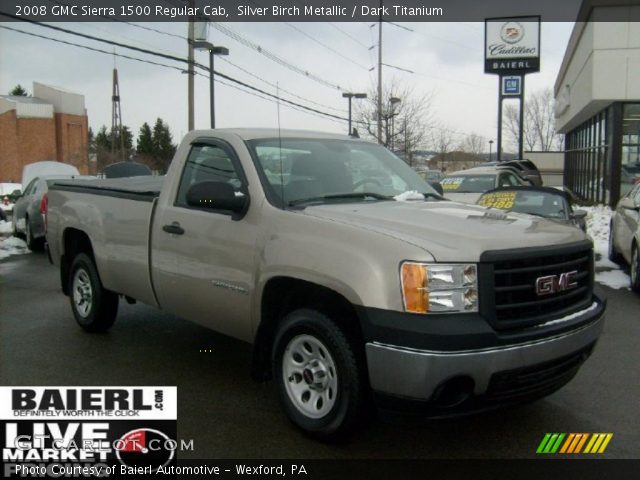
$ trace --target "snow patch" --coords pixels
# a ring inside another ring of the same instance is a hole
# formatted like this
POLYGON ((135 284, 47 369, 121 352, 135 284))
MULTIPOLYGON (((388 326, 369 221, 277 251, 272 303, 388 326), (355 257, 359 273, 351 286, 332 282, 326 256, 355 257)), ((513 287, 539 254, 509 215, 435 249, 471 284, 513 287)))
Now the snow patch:
POLYGON ((1 221, 0 222, 0 235, 11 235, 13 230, 11 222, 1 221))
POLYGON ((419 200, 423 200, 425 199, 424 195, 414 190, 412 191, 406 191, 398 195, 394 196, 395 201, 406 201, 419 200))
MULTIPOLYGON (((0 260, 8 257, 14 255, 24 254, 29 253, 26 242, 18 238, 14 237, 10 237, 8 238, 0 239, 0 260)), ((6 222, 0 222, 3 223, 8 223, 6 222)))
POLYGON ((625 273, 623 271, 618 269, 619 270, 609 270, 596 273, 595 280, 601 284, 609 287, 613 289, 621 289, 623 288, 628 290, 630 286, 630 277, 625 273))
POLYGON ((579 207, 587 212, 586 222, 587 226, 587 232, 591 237, 594 244, 596 274, 594 279, 598 282, 613 289, 629 288, 630 284, 630 277, 621 269, 619 265, 609 260, 608 256, 610 227, 612 211, 608 206, 600 205, 590 207, 579 207))

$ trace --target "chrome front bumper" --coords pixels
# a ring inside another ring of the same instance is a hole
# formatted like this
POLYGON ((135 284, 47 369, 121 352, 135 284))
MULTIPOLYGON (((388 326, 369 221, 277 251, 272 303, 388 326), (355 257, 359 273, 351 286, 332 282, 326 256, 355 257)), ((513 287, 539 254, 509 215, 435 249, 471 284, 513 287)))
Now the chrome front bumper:
POLYGON ((581 350, 595 343, 602 331, 604 322, 602 313, 596 319, 584 326, 566 333, 536 341, 487 349, 455 351, 443 351, 417 350, 373 342, 366 344, 366 352, 370 382, 373 390, 378 393, 424 401, 430 399, 437 387, 450 379, 461 376, 470 377, 474 382, 473 395, 481 395, 486 392, 492 375, 496 373, 535 365, 561 358, 581 350))

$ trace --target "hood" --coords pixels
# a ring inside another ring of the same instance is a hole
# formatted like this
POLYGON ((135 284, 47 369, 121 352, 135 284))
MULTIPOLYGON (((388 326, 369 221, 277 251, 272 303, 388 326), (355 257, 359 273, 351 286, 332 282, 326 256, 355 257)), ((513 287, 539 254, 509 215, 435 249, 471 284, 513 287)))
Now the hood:
POLYGON ((471 204, 475 204, 478 200, 484 193, 465 193, 445 192, 444 197, 448 200, 465 203, 471 204))
POLYGON ((565 244, 585 240, 587 236, 579 229, 529 215, 503 212, 498 210, 446 201, 384 201, 378 202, 309 206, 304 211, 305 215, 342 223, 392 237, 419 247, 427 251, 438 261, 463 261, 476 262, 484 251, 565 244))

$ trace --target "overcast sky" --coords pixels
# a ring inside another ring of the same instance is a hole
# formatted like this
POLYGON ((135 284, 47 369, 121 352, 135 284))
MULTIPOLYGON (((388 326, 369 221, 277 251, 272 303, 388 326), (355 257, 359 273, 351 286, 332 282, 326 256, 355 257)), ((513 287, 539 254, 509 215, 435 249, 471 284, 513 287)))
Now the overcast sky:
MULTIPOLYGON (((496 137, 498 76, 483 74, 484 23, 402 23, 413 32, 385 24, 383 28, 383 62, 412 70, 414 75, 383 67, 384 82, 393 79, 422 93, 433 93, 434 115, 440 125, 466 134, 477 133, 488 140, 496 137)), ((366 23, 228 23, 223 26, 291 63, 346 90, 369 92, 377 80, 376 71, 367 71, 377 63, 377 51, 367 48, 377 43, 377 29, 366 23)), ((33 81, 60 86, 84 95, 90 124, 95 131, 102 125, 111 125, 112 56, 0 29, 0 93, 5 94, 18 83, 31 92, 33 81)), ((153 123, 158 116, 168 121, 176 142, 187 132, 187 76, 178 70, 117 58, 120 86, 123 123, 131 127, 135 135, 143 122, 153 123)), ((218 60, 215 69, 275 94, 274 84, 279 83, 282 96, 328 112, 346 116, 346 101, 338 91, 289 70, 211 27, 208 40, 231 49, 228 60, 259 77, 254 77, 223 60, 218 60), (306 102, 285 92, 302 97, 306 102)), ((217 127, 277 127, 277 107, 274 103, 216 83, 217 127)), ((122 23, 54 23, 67 29, 186 58, 186 40, 122 23)), ((569 23, 552 22, 542 24, 541 72, 526 76, 527 93, 553 86, 573 25, 569 23)), ((337 132, 345 132, 347 124, 296 111, 281 103, 281 128, 298 128, 337 132)), ((1 25, 110 51, 114 47, 34 25, 15 22, 1 25)), ((195 127, 209 127, 209 103, 208 78, 196 75, 195 127)), ((139 24, 183 37, 188 33, 186 23, 139 24)), ((118 48, 115 52, 181 67, 178 63, 118 48)), ((196 51, 196 62, 208 63, 208 53, 196 51)))

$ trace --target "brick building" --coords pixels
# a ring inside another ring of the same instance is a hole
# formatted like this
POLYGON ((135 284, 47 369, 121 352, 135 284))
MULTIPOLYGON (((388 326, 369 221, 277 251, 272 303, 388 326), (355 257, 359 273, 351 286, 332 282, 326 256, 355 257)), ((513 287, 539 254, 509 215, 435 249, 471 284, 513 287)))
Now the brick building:
POLYGON ((33 82, 33 97, 11 96, 0 96, 0 182, 20 182, 23 166, 34 162, 46 160, 55 160, 76 166, 82 174, 87 174, 89 169, 88 146, 88 122, 83 95, 67 91, 63 89, 33 82))

